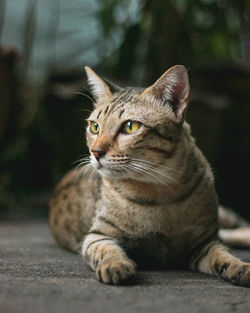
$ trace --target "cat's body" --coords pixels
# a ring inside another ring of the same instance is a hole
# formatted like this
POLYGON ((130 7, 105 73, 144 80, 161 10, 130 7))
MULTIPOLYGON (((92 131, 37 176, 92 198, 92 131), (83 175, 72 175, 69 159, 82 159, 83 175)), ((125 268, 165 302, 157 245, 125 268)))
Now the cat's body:
MULTIPOLYGON (((57 187, 51 202, 50 224, 54 236, 63 247, 75 251, 81 250, 86 263, 95 271, 100 281, 117 284, 135 274, 135 262, 140 265, 160 268, 185 267, 220 276, 236 284, 248 286, 250 282, 250 265, 240 261, 228 253, 225 247, 219 242, 218 235, 219 226, 217 197, 214 187, 214 181, 210 166, 196 145, 190 133, 190 127, 184 120, 184 113, 188 104, 189 87, 186 69, 181 66, 176 66, 168 71, 152 86, 145 90, 130 88, 114 90, 91 70, 87 68, 88 77, 97 99, 96 107, 90 116, 87 131, 87 139, 91 157, 91 164, 101 174, 93 177, 83 177, 81 167, 68 173, 57 187)), ((224 223, 230 222, 231 214, 224 216, 224 223)))

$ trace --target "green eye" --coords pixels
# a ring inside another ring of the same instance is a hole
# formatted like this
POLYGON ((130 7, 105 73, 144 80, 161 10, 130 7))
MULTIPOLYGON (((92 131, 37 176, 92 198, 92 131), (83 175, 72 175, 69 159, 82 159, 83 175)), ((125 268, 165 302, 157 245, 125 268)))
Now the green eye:
POLYGON ((130 134, 136 131, 136 129, 137 131, 140 125, 139 122, 133 121, 128 121, 124 123, 123 130, 124 133, 130 134))
POLYGON ((90 131, 95 134, 98 134, 99 132, 99 126, 96 122, 92 121, 90 123, 90 131))

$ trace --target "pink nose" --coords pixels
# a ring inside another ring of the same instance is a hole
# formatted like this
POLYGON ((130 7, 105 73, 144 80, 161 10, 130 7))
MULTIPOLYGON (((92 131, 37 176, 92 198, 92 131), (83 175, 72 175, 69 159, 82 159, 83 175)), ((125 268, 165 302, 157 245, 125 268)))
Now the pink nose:
POLYGON ((104 150, 91 150, 91 151, 97 160, 99 160, 100 157, 105 155, 106 153, 106 151, 104 150))

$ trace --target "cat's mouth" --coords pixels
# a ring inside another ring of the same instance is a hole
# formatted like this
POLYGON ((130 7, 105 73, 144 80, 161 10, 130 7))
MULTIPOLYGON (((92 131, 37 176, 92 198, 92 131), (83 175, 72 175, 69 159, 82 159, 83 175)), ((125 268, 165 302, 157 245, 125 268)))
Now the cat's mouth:
POLYGON ((116 164, 100 164, 98 169, 97 169, 100 174, 101 175, 110 178, 127 178, 128 174, 128 172, 123 166, 116 164))
POLYGON ((107 160, 103 158, 97 159, 93 157, 91 159, 91 163, 92 165, 102 176, 111 177, 126 176, 124 175, 129 173, 128 172, 127 166, 129 162, 130 161, 128 157, 120 159, 116 158, 107 160))

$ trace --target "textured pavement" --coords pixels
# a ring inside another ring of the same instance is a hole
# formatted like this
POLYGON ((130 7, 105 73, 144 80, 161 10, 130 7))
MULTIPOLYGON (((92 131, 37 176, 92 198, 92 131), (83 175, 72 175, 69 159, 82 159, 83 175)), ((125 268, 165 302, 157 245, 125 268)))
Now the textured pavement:
MULTIPOLYGON (((109 312, 133 313, 138 312, 149 313, 177 313, 181 312, 196 313, 214 312, 212 313, 250 312, 250 288, 246 288, 234 286, 217 278, 198 273, 183 271, 156 271, 138 272, 136 284, 128 286, 108 286, 100 283, 96 280, 93 272, 85 267, 80 256, 73 254, 58 247, 52 238, 46 221, 31 221, 27 222, 0 222, 0 313, 70 313, 81 312, 86 313, 109 312)), ((246 261, 250 261, 250 251, 239 250, 233 252, 246 261)))

